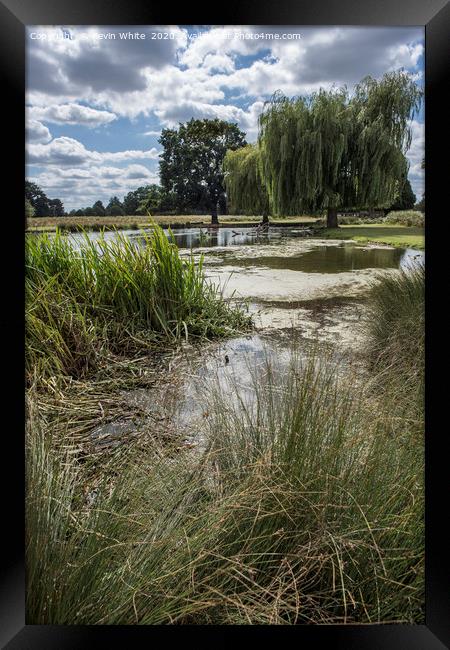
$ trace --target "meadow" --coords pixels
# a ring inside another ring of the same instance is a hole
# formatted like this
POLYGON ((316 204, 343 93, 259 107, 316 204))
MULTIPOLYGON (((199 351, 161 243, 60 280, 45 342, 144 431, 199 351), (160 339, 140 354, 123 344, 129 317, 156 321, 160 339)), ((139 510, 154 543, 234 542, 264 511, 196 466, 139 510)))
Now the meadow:
POLYGON ((424 229, 421 227, 392 224, 384 222, 381 224, 376 223, 359 225, 355 224, 349 225, 344 224, 337 229, 330 229, 323 233, 323 236, 330 239, 350 239, 362 243, 373 242, 399 247, 406 247, 420 249, 425 249, 425 242, 424 229))

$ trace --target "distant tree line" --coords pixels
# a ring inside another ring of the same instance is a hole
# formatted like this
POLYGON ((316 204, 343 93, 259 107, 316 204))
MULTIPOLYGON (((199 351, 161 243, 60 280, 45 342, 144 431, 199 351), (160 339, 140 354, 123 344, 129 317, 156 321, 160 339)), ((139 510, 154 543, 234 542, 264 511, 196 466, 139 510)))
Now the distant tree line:
POLYGON ((117 196, 111 197, 109 201, 105 206, 101 200, 96 201, 93 205, 75 210, 71 210, 68 214, 71 216, 128 216, 153 214, 156 212, 168 212, 175 208, 171 197, 167 196, 159 185, 153 184, 138 187, 136 190, 128 192, 124 197, 122 202, 117 196))

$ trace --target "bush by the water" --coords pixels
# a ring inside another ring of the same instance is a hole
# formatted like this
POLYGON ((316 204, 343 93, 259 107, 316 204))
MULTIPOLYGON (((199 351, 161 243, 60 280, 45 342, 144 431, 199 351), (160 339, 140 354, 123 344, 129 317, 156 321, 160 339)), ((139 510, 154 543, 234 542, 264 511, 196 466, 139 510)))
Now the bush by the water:
POLYGON ((26 299, 27 371, 41 376, 56 375, 83 376, 105 353, 112 351, 120 353, 147 346, 160 338, 174 342, 182 337, 207 337, 222 336, 249 326, 250 320, 241 310, 226 303, 216 288, 206 281, 201 260, 197 265, 192 257, 182 258, 175 243, 165 235, 161 227, 155 226, 150 236, 142 234, 142 244, 134 244, 123 234, 117 233, 114 240, 108 241, 102 236, 93 241, 85 232, 78 250, 68 238, 57 231, 55 235, 28 236, 26 240, 26 299))
POLYGON ((361 216, 363 217, 352 215, 344 215, 339 217, 339 223, 342 225, 350 225, 357 224, 359 225, 376 223, 380 221, 380 216, 375 217, 361 216))
POLYGON ((423 623, 423 447, 416 437, 403 437, 404 425, 365 400, 364 391, 339 381, 337 368, 316 358, 304 363, 294 357, 288 370, 279 371, 268 362, 254 375, 252 401, 244 400, 241 385, 207 387, 205 402, 210 431, 210 445, 202 455, 162 453, 154 439, 115 453, 94 473, 98 457, 79 459, 31 413, 28 435, 27 566, 27 619, 30 624, 168 624, 423 623))
POLYGON ((406 226, 423 227, 425 226, 425 215, 423 212, 412 210, 405 210, 401 211, 393 211, 388 213, 384 220, 386 223, 402 225, 406 226))

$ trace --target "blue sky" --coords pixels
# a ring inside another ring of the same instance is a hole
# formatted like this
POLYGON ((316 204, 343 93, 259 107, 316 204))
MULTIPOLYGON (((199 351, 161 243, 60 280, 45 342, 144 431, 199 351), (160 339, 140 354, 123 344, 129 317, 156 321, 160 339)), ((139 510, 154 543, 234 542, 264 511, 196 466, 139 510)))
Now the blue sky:
MULTIPOLYGON (((424 32, 422 27, 271 27, 84 26, 70 27, 28 26, 27 31, 27 178, 39 184, 50 198, 61 198, 67 210, 92 205, 97 198, 106 203, 112 195, 124 196, 128 191, 149 183, 158 183, 159 134, 162 128, 174 126, 191 118, 216 117, 235 122, 246 132, 248 142, 256 141, 258 116, 265 101, 278 89, 288 96, 308 94, 322 88, 346 86, 350 92, 356 83, 369 74, 379 79, 387 71, 403 68, 412 73, 420 87, 424 82, 424 32)), ((412 143, 408 155, 410 165, 409 178, 419 201, 424 189, 424 176, 420 163, 424 155, 424 108, 412 121, 412 143)))

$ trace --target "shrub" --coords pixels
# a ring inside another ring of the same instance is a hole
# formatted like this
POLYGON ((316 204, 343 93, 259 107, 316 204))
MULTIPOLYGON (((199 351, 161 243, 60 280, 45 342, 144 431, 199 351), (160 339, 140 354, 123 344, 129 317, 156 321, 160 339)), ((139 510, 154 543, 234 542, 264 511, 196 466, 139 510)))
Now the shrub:
POLYGON ((25 199, 25 217, 27 218, 35 216, 35 210, 33 206, 29 200, 27 199, 25 199))
POLYGON ((403 211, 392 211, 385 217, 384 221, 388 223, 409 226, 421 227, 425 227, 425 215, 423 212, 412 210, 405 210, 403 211))

